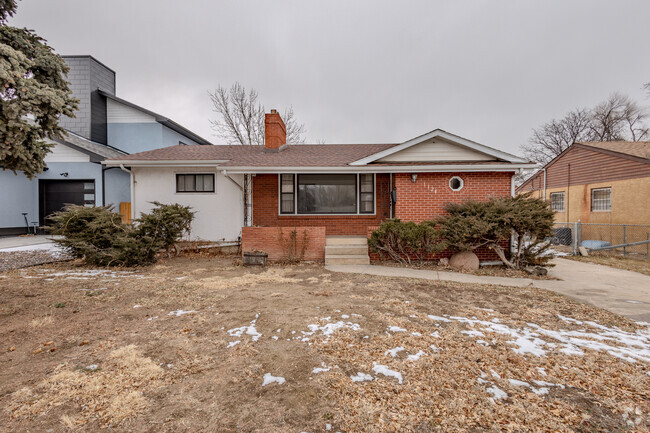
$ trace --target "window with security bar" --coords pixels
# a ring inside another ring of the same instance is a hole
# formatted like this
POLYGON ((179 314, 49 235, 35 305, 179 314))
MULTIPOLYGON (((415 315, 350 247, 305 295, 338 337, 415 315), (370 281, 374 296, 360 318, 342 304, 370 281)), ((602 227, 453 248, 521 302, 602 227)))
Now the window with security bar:
POLYGON ((551 193, 550 196, 551 206, 551 210, 555 212, 564 212, 565 210, 565 193, 563 192, 558 192, 554 193, 551 193))
POLYGON ((611 188, 600 188, 596 189, 592 189, 591 194, 591 210, 595 212, 600 212, 611 211, 611 188))

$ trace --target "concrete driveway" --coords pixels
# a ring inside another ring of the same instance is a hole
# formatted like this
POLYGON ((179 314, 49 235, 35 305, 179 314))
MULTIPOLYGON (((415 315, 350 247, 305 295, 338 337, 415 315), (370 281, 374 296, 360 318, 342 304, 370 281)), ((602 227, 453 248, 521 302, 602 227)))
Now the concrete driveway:
POLYGON ((539 280, 534 282, 534 286, 549 289, 608 310, 635 320, 650 322, 650 277, 642 274, 601 265, 557 258, 551 262, 556 266, 549 269, 549 274, 563 281, 539 280))
POLYGON ((519 287, 536 287, 551 290, 610 311, 637 321, 650 322, 650 277, 642 274, 601 265, 556 258, 551 262, 556 265, 550 269, 549 274, 561 280, 534 280, 526 278, 515 278, 480 276, 453 272, 444 272, 375 265, 338 265, 326 266, 326 269, 336 272, 359 273, 392 277, 418 278, 430 280, 447 281, 476 284, 489 284, 519 287))

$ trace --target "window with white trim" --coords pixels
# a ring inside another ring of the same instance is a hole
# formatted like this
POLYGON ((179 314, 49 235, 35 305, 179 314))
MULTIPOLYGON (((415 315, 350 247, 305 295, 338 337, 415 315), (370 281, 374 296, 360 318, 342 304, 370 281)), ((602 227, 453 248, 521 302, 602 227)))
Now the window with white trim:
POLYGON ((551 210, 555 212, 564 212, 565 210, 565 193, 563 192, 555 192, 550 194, 551 210))
POLYGON ((598 212, 611 211, 611 188, 599 188, 591 190, 591 210, 594 212, 598 212))
POLYGON ((375 207, 375 181, 374 174, 362 174, 279 174, 279 204, 280 214, 306 215, 315 214, 319 215, 354 214, 373 214, 375 207))
POLYGON ((464 186, 464 182, 462 178, 458 176, 453 176, 449 181, 449 187, 454 191, 461 191, 464 186))
POLYGON ((214 174, 176 174, 176 192, 178 193, 215 192, 214 185, 214 174))

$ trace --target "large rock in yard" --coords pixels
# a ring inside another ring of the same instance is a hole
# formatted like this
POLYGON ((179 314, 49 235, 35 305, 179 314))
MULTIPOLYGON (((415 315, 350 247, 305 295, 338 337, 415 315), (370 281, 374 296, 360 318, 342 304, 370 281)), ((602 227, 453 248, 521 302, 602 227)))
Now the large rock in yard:
POLYGON ((471 251, 462 251, 451 256, 449 260, 449 266, 454 269, 463 270, 479 270, 479 260, 475 253, 471 251))

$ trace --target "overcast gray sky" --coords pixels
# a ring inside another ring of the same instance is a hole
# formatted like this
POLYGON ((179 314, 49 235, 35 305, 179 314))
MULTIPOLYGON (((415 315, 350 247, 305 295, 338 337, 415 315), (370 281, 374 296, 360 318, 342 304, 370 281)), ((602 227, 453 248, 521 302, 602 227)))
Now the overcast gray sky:
POLYGON ((117 95, 171 118, 219 145, 208 123, 213 114, 207 92, 220 84, 227 87, 234 82, 257 89, 266 109, 293 106, 297 118, 306 125, 307 137, 332 143, 401 142, 437 127, 503 150, 521 154, 518 147, 529 138, 531 129, 576 107, 593 105, 618 90, 649 106, 642 85, 650 80, 650 1, 549 1, 431 1, 344 0, 340 1, 88 0, 22 0, 10 24, 33 29, 61 54, 91 54, 117 72, 117 95))

